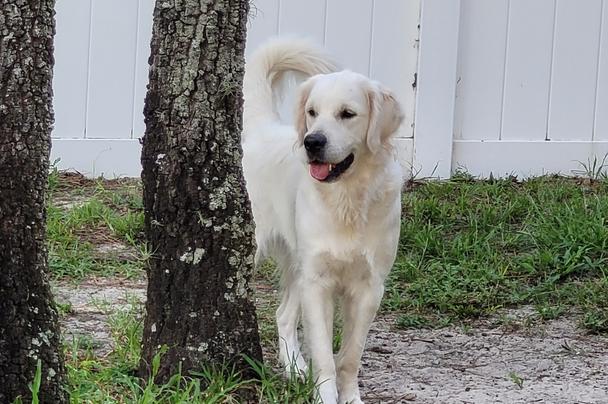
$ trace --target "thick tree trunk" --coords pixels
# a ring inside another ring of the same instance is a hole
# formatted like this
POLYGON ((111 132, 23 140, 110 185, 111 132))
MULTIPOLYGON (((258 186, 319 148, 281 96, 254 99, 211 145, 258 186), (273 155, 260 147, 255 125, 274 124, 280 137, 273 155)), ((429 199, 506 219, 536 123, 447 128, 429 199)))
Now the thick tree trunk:
POLYGON ((147 313, 144 330, 141 370, 145 375, 149 371, 152 358, 162 345, 169 347, 161 362, 159 378, 164 379, 182 365, 182 371, 199 368, 205 364, 231 363, 247 373, 241 353, 259 360, 261 355, 255 310, 249 285, 253 261, 253 227, 240 164, 241 156, 240 144, 242 95, 241 91, 248 6, 248 0, 179 0, 168 2, 158 0, 155 8, 149 88, 145 105, 146 130, 142 156, 146 235, 154 254, 149 263, 147 313))
POLYGON ((31 396, 28 386, 34 380, 38 359, 42 366, 42 383, 39 395, 41 402, 52 403, 68 402, 63 386, 65 376, 61 353, 57 313, 54 308, 49 285, 44 274, 47 267, 47 253, 45 247, 45 194, 50 146, 50 135, 53 121, 52 100, 53 37, 54 33, 54 0, 3 0, 0 6, 0 403, 10 403, 20 394, 26 403, 31 396))

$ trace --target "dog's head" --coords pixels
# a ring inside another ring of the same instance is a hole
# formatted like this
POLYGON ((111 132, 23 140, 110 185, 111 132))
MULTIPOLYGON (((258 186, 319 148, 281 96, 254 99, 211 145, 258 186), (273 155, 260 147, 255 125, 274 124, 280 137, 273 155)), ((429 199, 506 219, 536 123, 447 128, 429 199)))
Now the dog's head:
POLYGON ((353 164, 359 159, 379 153, 388 146, 390 137, 397 131, 403 119, 401 107, 389 90, 362 75, 348 71, 314 76, 301 84, 296 105, 295 122, 299 143, 305 150, 309 165, 310 175, 318 181, 332 182, 354 170, 353 164))

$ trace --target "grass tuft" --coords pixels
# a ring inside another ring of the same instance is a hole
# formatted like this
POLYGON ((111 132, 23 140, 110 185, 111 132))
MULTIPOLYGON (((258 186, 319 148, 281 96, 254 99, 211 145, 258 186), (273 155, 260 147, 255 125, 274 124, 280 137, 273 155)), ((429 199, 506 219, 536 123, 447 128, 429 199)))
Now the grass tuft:
POLYGON ((126 277, 140 276, 149 253, 143 240, 143 222, 144 218, 139 185, 134 182, 123 184, 117 188, 109 189, 104 186, 105 182, 94 182, 75 175, 60 174, 53 171, 49 182, 50 196, 47 211, 47 236, 49 252, 49 266, 51 275, 55 278, 80 279, 90 275, 103 276, 119 275, 126 277))

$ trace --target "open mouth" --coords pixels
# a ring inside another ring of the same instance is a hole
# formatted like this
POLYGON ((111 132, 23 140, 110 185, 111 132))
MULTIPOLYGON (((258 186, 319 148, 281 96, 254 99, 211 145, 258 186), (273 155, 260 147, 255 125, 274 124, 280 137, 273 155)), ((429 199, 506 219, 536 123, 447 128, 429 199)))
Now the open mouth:
POLYGON ((325 162, 316 161, 311 161, 309 164, 309 171, 311 176, 319 181, 324 182, 329 182, 334 181, 337 179, 350 167, 354 160, 354 154, 350 153, 345 159, 340 162, 336 164, 329 163, 325 162))

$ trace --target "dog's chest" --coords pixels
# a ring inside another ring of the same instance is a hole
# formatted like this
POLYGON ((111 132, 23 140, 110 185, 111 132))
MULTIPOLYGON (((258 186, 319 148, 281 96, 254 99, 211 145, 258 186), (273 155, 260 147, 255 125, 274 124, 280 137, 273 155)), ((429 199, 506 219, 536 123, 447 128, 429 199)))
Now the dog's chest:
POLYGON ((395 201, 399 193, 382 193, 372 195, 368 189, 356 187, 352 188, 338 188, 330 193, 317 193, 311 190, 303 195, 303 203, 297 208, 297 231, 298 245, 301 252, 307 255, 323 255, 335 261, 346 263, 362 260, 371 263, 375 250, 382 244, 382 240, 390 230, 391 222, 387 219, 395 210, 395 201))
POLYGON ((327 226, 324 231, 318 233, 315 242, 316 245, 314 249, 319 254, 323 253, 337 261, 350 262, 363 256, 364 246, 364 231, 358 226, 346 226, 342 228, 338 228, 327 226))
POLYGON ((328 216, 320 220, 309 219, 306 230, 300 233, 301 237, 299 241, 306 255, 323 256, 327 262, 335 262, 341 265, 350 265, 356 262, 366 262, 371 264, 375 250, 378 246, 377 235, 384 232, 378 229, 377 222, 359 221, 346 222, 338 220, 334 217, 328 216))

